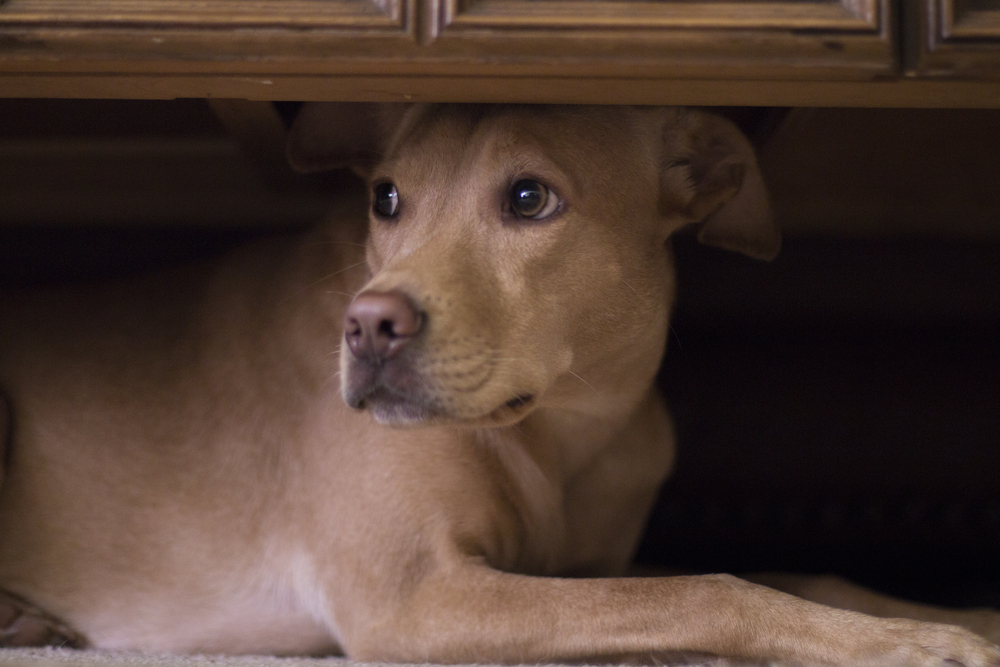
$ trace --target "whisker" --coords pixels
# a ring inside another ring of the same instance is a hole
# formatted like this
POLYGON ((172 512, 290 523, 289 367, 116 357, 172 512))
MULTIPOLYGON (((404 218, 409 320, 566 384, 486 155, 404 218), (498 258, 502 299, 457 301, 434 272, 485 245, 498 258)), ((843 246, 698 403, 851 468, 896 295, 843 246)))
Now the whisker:
POLYGON ((530 442, 541 442, 540 440, 530 435, 520 428, 520 424, 518 423, 511 424, 524 438, 530 442))
POLYGON ((361 261, 324 276, 304 286, 287 297, 281 303, 283 304, 300 295, 312 287, 320 283, 357 267, 365 264, 365 261, 361 261))
POLYGON ((623 279, 622 278, 622 282, 628 287, 635 293, 639 296, 639 292, 627 281, 623 279))
POLYGON ((588 382, 582 377, 576 373, 571 370, 566 371, 578 379, 591 389, 595 394, 599 395, 599 392, 588 382))
POLYGON ((674 339, 676 340, 676 344, 679 350, 683 349, 682 343, 679 335, 675 328, 671 325, 668 325, 670 331, 673 335, 674 339))
POLYGON ((350 242, 330 240, 326 241, 318 241, 309 245, 313 247, 328 245, 347 245, 362 248, 366 248, 365 244, 350 242))
POLYGON ((365 264, 365 261, 360 261, 322 277, 305 286, 305 290, 324 281, 341 274, 352 269, 365 264))
POLYGON ((331 375, 326 377, 323 382, 323 390, 325 391, 333 385, 337 394, 341 393, 340 392, 340 383, 337 377, 339 374, 339 370, 331 375))

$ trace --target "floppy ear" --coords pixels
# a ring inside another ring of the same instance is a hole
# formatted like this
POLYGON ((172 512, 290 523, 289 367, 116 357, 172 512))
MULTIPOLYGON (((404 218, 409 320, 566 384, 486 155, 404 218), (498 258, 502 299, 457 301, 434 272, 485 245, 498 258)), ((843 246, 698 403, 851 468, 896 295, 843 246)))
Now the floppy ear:
POLYGON ((751 144, 740 130, 730 121, 714 114, 694 110, 678 109, 668 113, 664 121, 663 137, 664 151, 661 178, 661 200, 666 213, 680 216, 688 222, 701 223, 698 239, 703 243, 741 252, 759 259, 773 259, 780 249, 781 236, 772 216, 766 191, 751 144))
POLYGON ((363 172, 381 159, 383 149, 395 125, 408 105, 401 104, 341 103, 314 102, 303 105, 293 122, 286 144, 286 154, 291 167, 302 172, 313 172, 345 167, 351 167, 363 172))

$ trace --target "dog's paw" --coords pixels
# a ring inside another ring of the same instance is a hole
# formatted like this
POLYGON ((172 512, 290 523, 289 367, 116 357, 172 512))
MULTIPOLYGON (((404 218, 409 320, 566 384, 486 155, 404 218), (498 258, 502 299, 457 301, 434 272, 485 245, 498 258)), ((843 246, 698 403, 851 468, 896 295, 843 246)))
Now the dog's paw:
POLYGON ((964 627, 996 644, 1000 644, 1000 611, 985 609, 973 609, 950 612, 944 621, 956 625, 964 627))
POLYGON ((0 591, 0 647, 56 647, 83 648, 86 644, 83 636, 44 612, 15 596, 0 591))
POLYGON ((1000 667, 1000 647, 964 628, 950 625, 903 620, 888 621, 889 626, 886 638, 896 646, 888 648, 886 663, 895 665, 924 666, 963 665, 967 667, 1000 667))

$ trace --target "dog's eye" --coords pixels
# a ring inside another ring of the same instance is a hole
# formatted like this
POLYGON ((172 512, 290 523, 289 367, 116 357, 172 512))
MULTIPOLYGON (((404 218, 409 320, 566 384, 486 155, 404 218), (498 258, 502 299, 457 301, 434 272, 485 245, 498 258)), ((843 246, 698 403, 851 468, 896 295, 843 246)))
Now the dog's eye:
POLYGON ((382 217, 391 218, 397 215, 399 207, 399 197, 397 188, 392 182, 384 182, 374 186, 372 208, 375 213, 382 217))
POLYGON ((515 183, 510 193, 510 208, 518 217, 538 220, 546 218, 557 211, 561 202, 558 196, 549 188, 535 180, 529 179, 524 179, 515 183))

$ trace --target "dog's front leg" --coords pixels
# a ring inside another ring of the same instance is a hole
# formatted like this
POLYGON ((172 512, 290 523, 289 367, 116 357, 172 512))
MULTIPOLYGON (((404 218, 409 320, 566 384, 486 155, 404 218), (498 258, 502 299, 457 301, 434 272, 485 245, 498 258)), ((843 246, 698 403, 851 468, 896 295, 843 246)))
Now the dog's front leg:
POLYGON ((958 627, 903 620, 888 620, 819 605, 726 575, 657 578, 567 579, 527 576, 496 571, 476 560, 426 573, 405 597, 378 607, 377 612, 358 616, 342 636, 349 655, 355 659, 453 663, 470 662, 524 663, 612 659, 618 656, 695 653, 732 657, 759 662, 777 661, 804 664, 870 665, 942 665, 952 661, 972 667, 1000 664, 1000 650, 988 642, 958 627))

